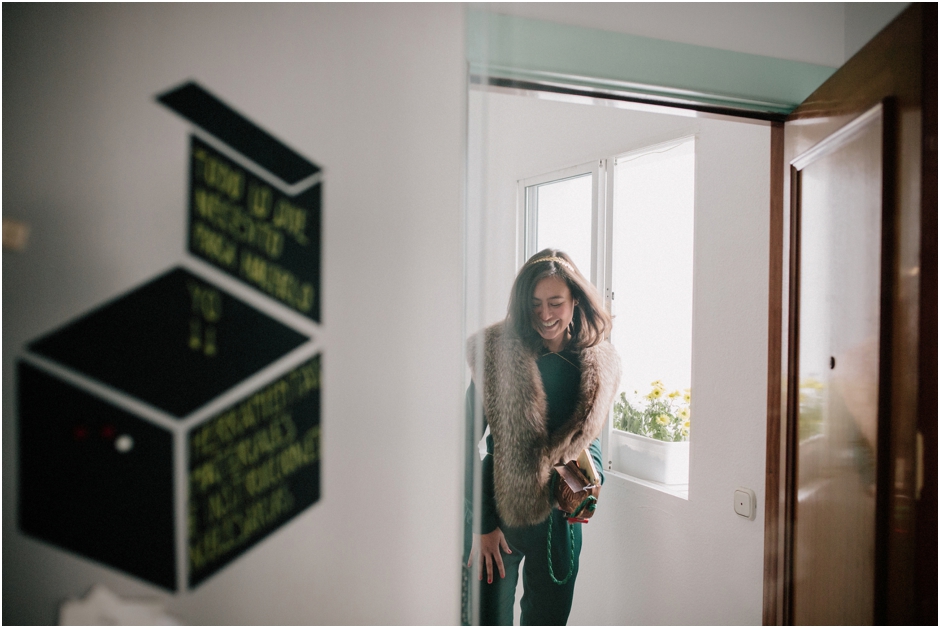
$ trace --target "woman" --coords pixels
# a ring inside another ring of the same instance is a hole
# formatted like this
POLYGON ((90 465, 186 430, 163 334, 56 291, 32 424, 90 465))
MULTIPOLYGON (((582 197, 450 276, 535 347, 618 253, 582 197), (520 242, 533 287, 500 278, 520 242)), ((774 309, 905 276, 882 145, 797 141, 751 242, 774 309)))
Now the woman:
POLYGON ((606 340, 612 321, 594 287, 582 276, 566 253, 548 248, 534 255, 523 267, 514 282, 506 319, 470 340, 468 354, 475 381, 468 392, 468 411, 473 413, 478 372, 476 355, 482 342, 482 399, 484 422, 488 423, 487 454, 483 461, 481 529, 474 537, 467 568, 477 559, 481 587, 481 623, 488 625, 511 625, 519 564, 525 556, 522 605, 522 624, 564 625, 570 612, 581 544, 581 525, 568 523, 567 514, 558 509, 553 496, 554 465, 575 459, 588 447, 598 470, 603 468, 598 437, 611 408, 620 377, 620 362, 615 350, 606 340))

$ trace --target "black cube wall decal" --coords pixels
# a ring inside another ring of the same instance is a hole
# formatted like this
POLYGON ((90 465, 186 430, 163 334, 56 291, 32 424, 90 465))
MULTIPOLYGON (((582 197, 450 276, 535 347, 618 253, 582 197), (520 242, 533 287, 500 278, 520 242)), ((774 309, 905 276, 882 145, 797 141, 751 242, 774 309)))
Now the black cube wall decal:
POLYGON ((321 170, 191 81, 159 96, 157 100, 195 124, 188 155, 188 255, 179 265, 29 343, 17 362, 19 477, 19 526, 25 533, 170 590, 195 587, 320 499, 320 303, 321 170))

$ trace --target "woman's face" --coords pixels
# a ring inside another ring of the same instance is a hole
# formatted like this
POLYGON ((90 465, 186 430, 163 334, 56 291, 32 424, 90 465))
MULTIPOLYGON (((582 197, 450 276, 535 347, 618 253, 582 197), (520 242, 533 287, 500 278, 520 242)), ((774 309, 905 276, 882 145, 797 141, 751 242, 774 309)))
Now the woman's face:
POLYGON ((545 345, 550 351, 559 351, 563 348, 567 338, 566 331, 573 317, 575 303, 567 284, 562 278, 551 276, 542 279, 536 285, 533 295, 531 304, 533 315, 533 325, 542 338, 545 345))

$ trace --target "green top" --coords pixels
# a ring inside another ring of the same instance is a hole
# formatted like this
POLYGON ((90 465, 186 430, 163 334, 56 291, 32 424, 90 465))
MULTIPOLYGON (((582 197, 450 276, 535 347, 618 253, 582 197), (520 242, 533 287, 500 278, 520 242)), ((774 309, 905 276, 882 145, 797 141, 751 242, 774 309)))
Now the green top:
MULTIPOLYGON (((566 422, 574 412, 578 404, 581 376, 580 360, 577 353, 569 350, 564 350, 558 353, 546 352, 538 358, 538 365, 547 400, 547 431, 550 436, 566 422)), ((493 443, 492 434, 488 434, 486 441, 487 454, 482 462, 482 492, 481 533, 486 534, 499 527, 504 527, 496 510, 493 473, 493 443)), ((589 449, 603 482, 604 478, 600 440, 595 438, 589 449)), ((473 417, 474 387, 472 382, 467 397, 468 417, 473 417)), ((472 521, 471 501, 468 499, 467 508, 468 521, 472 521)), ((486 418, 484 414, 484 430, 486 425, 486 418)))

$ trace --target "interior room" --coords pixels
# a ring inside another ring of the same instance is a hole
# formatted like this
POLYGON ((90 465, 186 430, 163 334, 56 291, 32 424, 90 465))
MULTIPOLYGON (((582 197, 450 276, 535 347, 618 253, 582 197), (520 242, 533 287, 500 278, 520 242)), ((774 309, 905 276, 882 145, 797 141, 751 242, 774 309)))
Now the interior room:
MULTIPOLYGON (((482 431, 465 412, 468 336, 504 318, 513 279, 538 241, 527 218, 527 189, 591 172, 583 270, 603 292, 618 285, 610 264, 638 243, 615 248, 613 231, 599 230, 619 165, 676 148, 688 157, 690 208, 672 254, 636 274, 649 277, 682 255, 681 377, 668 390, 694 389, 691 436, 686 432, 684 481, 645 480, 617 462, 613 422, 603 432, 606 478, 597 513, 586 529, 570 624, 793 624, 781 581, 785 525, 776 478, 787 453, 768 454, 785 437, 769 429, 769 374, 776 338, 787 320, 775 327, 767 305, 789 284, 773 258, 785 241, 772 209, 783 197, 783 120, 909 7, 911 3, 4 4, 3 8, 3 623, 16 624, 171 622, 186 624, 461 624, 466 473, 482 431), (236 369, 187 405, 179 400, 202 375, 163 359, 162 327, 176 281, 182 305, 180 350, 201 365, 220 355, 236 369), (247 468, 237 499, 195 497, 223 480, 205 463, 250 417, 267 423, 231 455, 247 468), (79 458, 71 481, 59 453, 94 443, 128 470, 125 498, 94 486, 95 458, 79 458), (107 377, 81 365, 96 349, 77 349, 74 363, 54 343, 106 315, 98 331, 131 366, 101 357, 107 377), (111 378, 140 367, 147 385, 180 380, 169 404, 111 378), (81 504, 85 493, 116 508, 86 522, 57 503, 81 504), (150 508, 165 522, 160 551, 134 525, 150 508), (248 317, 256 315, 230 350, 226 321, 248 317), (35 511, 44 481, 61 493, 45 511, 35 511), (152 432, 165 448, 138 461, 152 432), (735 511, 739 489, 750 496, 748 516, 735 511), (245 254, 249 248, 269 251, 268 264, 245 254), (130 341, 122 334, 144 320, 146 328, 130 341), (159 491, 135 482, 161 477, 159 491)), ((927 511, 936 526, 936 406, 927 441, 927 511)), ((627 287, 607 301, 618 320, 633 321, 627 287)), ((913 616, 876 606, 870 620, 913 616)), ((936 322, 936 294, 921 319, 936 322)), ((562 213, 558 238, 570 231, 562 213)))

